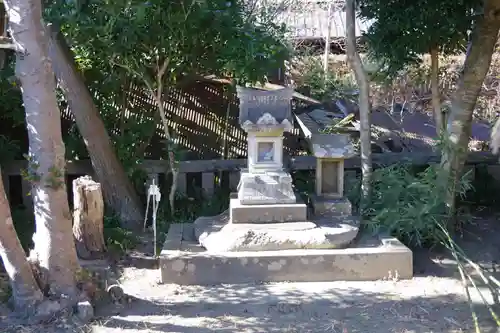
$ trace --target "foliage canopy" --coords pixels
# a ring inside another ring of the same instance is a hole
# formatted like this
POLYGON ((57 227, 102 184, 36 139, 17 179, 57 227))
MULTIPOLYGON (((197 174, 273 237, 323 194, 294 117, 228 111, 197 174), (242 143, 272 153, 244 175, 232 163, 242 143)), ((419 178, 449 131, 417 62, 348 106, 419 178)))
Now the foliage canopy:
POLYGON ((230 76, 240 83, 262 81, 268 73, 288 57, 288 49, 281 39, 285 32, 284 27, 271 22, 257 22, 257 18, 246 14, 243 2, 239 0, 175 0, 171 1, 153 0, 147 1, 135 0, 127 1, 121 0, 115 1, 91 0, 78 9, 75 3, 62 2, 52 7, 52 18, 60 21, 61 26, 79 55, 89 59, 86 66, 97 66, 96 62, 102 62, 99 67, 119 66, 126 69, 137 78, 154 84, 161 66, 167 64, 163 84, 169 86, 177 84, 180 79, 194 75, 207 75, 230 76))
POLYGON ((464 50, 474 17, 474 10, 481 7, 482 0, 421 0, 417 1, 407 0, 358 0, 360 7, 359 17, 373 22, 365 35, 372 57, 378 60, 382 66, 382 70, 391 75, 396 73, 407 65, 418 64, 421 60, 420 56, 428 52, 433 48, 437 48, 441 52, 447 54, 453 54, 464 50))

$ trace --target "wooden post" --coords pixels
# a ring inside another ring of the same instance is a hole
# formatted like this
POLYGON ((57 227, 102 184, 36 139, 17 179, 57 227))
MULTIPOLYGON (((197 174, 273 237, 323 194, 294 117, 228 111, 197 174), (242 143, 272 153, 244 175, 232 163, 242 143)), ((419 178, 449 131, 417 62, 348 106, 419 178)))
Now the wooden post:
POLYGON ((330 48, 331 26, 333 3, 328 3, 327 20, 327 30, 325 34, 325 46, 323 63, 323 67, 325 79, 325 85, 326 83, 326 79, 328 79, 329 61, 330 48))
POLYGON ((91 176, 85 176, 77 178, 73 182, 74 218, 73 231, 78 257, 82 259, 96 259, 101 258, 106 249, 103 232, 104 203, 100 184, 92 180, 91 176))
POLYGON ((34 214, 34 204, 33 197, 31 192, 32 190, 32 186, 31 182, 21 177, 21 188, 23 196, 23 203, 26 208, 28 214, 34 214))
POLYGON ((206 196, 211 197, 214 193, 215 184, 214 173, 212 172, 208 172, 206 173, 202 173, 202 187, 206 196))
POLYGON ((231 172, 229 175, 229 186, 231 191, 237 191, 237 188, 240 180, 241 172, 239 171, 234 171, 236 172, 231 172))
POLYGON ((187 192, 187 184, 186 173, 180 172, 179 172, 177 176, 177 192, 182 195, 185 195, 187 192))

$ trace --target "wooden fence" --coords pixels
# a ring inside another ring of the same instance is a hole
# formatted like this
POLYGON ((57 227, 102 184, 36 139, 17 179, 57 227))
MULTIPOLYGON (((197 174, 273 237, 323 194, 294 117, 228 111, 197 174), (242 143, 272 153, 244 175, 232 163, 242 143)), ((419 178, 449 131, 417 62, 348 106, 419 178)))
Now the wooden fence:
MULTIPOLYGON (((236 159, 232 160, 203 160, 183 161, 179 162, 178 192, 188 194, 195 187, 203 189, 207 196, 212 195, 217 187, 227 187, 234 192, 239 182, 240 170, 246 167, 247 159, 236 159)), ((20 176, 22 171, 27 165, 27 161, 15 161, 1 166, 1 171, 7 193, 21 197, 19 204, 23 204, 27 207, 32 204, 30 194, 30 184, 20 176)), ((402 163, 420 166, 438 163, 440 159, 440 154, 418 153, 384 153, 382 154, 373 154, 373 163, 375 168, 398 163, 402 163)), ((168 168, 168 162, 163 160, 147 160, 140 166, 148 175, 150 179, 154 179, 159 184, 164 181, 168 168)), ((71 193, 71 180, 83 175, 95 175, 89 160, 67 162, 66 174, 68 179, 68 192, 71 193)), ((304 170, 314 170, 316 166, 315 158, 311 156, 296 156, 287 158, 285 162, 285 167, 292 172, 304 170)), ((467 165, 487 164, 498 164, 498 157, 486 152, 472 152, 468 154, 467 165)), ((360 170, 360 157, 354 157, 345 161, 345 170, 360 170)))

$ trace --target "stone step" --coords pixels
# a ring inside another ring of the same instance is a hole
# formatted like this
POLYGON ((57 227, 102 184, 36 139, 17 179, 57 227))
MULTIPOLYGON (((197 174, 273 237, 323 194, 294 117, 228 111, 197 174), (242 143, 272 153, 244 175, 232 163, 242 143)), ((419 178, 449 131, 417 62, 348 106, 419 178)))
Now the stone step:
POLYGON ((345 215, 352 215, 352 205, 347 198, 330 198, 313 194, 311 197, 311 202, 313 209, 314 215, 330 214, 342 216, 345 215))
POLYGON ((299 199, 297 199, 297 203, 287 204, 252 205, 242 205, 238 199, 230 199, 230 206, 229 210, 231 223, 272 223, 295 222, 300 222, 307 221, 307 205, 299 199))

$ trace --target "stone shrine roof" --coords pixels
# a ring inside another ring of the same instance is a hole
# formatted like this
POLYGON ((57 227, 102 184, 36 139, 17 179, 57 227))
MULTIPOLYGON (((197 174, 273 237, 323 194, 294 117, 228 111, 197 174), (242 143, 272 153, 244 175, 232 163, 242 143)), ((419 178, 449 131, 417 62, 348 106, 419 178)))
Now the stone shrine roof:
POLYGON ((237 87, 237 92, 240 102, 239 123, 245 131, 264 131, 268 130, 281 129, 285 131, 291 131, 293 128, 293 116, 291 110, 291 100, 293 96, 293 89, 287 88, 270 91, 241 87, 237 87))
POLYGON ((320 158, 332 158, 345 159, 353 157, 355 153, 354 147, 351 142, 348 135, 340 134, 313 134, 310 140, 312 151, 315 157, 320 158))

